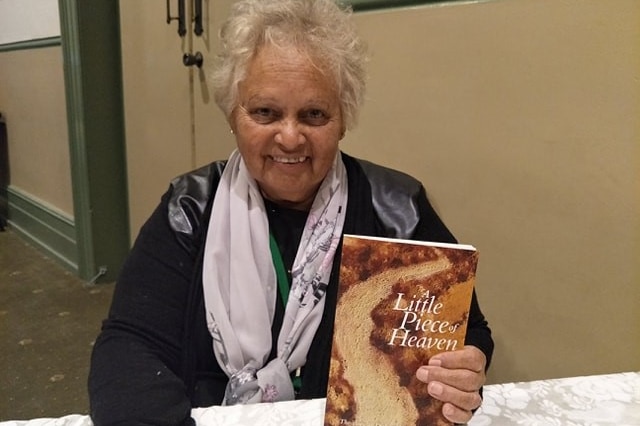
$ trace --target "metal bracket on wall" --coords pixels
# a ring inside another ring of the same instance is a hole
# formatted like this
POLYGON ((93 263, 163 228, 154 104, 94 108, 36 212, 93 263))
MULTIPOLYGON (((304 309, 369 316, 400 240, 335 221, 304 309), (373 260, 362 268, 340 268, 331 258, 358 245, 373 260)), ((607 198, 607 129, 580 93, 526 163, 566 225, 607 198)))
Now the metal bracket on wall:
POLYGON ((201 36, 203 33, 203 25, 202 4, 202 0, 194 0, 194 34, 197 36, 201 36))
POLYGON ((178 4, 178 16, 176 17, 171 16, 170 0, 166 0, 166 21, 168 25, 174 20, 178 20, 178 33, 180 37, 185 36, 187 31, 186 26, 185 15, 186 17, 185 8, 185 0, 177 0, 178 4))

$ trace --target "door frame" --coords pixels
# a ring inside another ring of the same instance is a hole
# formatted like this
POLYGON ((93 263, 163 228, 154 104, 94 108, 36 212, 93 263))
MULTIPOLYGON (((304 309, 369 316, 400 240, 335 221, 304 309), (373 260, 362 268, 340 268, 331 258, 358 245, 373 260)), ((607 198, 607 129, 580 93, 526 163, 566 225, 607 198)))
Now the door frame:
POLYGON ((81 0, 58 0, 60 14, 68 129, 75 228, 78 251, 78 274, 81 278, 92 282, 111 281, 115 279, 130 248, 122 80, 120 46, 119 5, 117 1, 106 0, 89 2, 81 0))

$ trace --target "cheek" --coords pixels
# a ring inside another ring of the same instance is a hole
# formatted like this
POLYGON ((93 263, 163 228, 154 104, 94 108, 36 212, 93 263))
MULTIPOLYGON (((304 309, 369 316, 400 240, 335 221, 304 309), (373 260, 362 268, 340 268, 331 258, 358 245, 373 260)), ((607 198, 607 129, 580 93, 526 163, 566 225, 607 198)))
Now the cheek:
POLYGON ((313 135, 314 147, 314 156, 319 159, 324 166, 327 162, 332 163, 337 151, 339 150, 339 133, 334 131, 329 132, 318 132, 318 134, 313 135))
POLYGON ((242 139, 238 138, 237 143, 238 149, 245 163, 253 175, 256 171, 256 169, 260 168, 263 161, 261 156, 259 147, 254 143, 248 142, 252 139, 242 139))
POLYGON ((257 155, 268 143, 269 139, 269 135, 263 130, 256 128, 257 127, 248 123, 238 123, 236 134, 236 143, 240 152, 244 155, 257 155))

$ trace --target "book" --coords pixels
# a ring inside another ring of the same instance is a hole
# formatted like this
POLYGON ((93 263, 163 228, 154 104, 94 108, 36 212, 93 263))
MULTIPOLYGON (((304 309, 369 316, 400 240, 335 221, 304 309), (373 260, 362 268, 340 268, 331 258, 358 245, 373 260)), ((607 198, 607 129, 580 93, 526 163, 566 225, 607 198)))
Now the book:
POLYGON ((442 403, 427 394, 427 385, 414 377, 418 368, 428 363, 429 358, 440 352, 463 348, 477 265, 478 253, 474 247, 467 245, 423 242, 419 241, 345 235, 343 242, 324 426, 428 426, 453 424, 442 415, 442 403))

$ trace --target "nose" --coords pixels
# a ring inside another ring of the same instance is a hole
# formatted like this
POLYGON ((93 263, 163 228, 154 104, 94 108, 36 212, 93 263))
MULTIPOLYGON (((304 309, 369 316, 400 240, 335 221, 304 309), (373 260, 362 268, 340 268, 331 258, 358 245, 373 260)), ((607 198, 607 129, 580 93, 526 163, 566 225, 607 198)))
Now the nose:
POLYGON ((275 142, 287 149, 291 150, 301 145, 305 142, 305 137, 303 133, 299 127, 299 123, 293 120, 287 120, 282 122, 275 136, 275 142))

